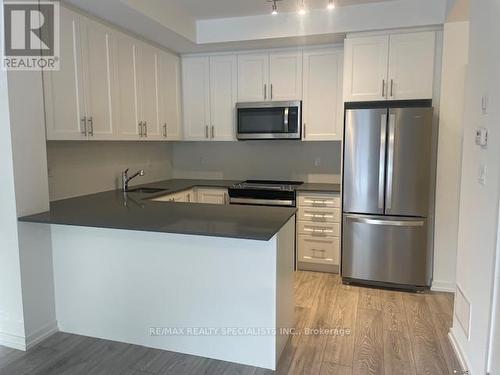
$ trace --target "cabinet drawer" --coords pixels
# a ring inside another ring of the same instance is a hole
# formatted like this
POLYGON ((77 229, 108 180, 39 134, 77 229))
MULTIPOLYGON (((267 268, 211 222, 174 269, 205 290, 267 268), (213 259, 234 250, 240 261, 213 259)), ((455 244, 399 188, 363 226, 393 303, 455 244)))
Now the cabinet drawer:
POLYGON ((325 222, 329 222, 340 223, 340 209, 336 208, 316 208, 300 207, 298 211, 299 215, 299 221, 325 222))
POLYGON ((304 262, 322 264, 326 264, 339 265, 340 254, 339 238, 321 239, 308 236, 298 236, 298 246, 299 262, 304 262))
POLYGON ((336 196, 321 194, 312 194, 310 195, 304 195, 299 196, 299 200, 298 203, 299 207, 323 207, 340 208, 340 197, 336 196))
POLYGON ((316 237, 340 237, 340 223, 325 223, 303 222, 298 222, 298 234, 302 235, 306 235, 316 237))

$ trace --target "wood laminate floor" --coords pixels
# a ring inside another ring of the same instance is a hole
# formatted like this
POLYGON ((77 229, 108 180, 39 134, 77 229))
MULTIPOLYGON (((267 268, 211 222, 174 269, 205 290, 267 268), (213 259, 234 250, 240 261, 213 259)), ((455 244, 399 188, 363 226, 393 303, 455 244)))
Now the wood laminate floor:
POLYGON ((6 348, 0 346, 0 375, 81 375, 86 374, 115 375, 261 375, 284 374, 341 375, 407 375, 431 375, 452 374, 459 366, 447 338, 447 332, 452 323, 453 295, 441 293, 414 294, 342 285, 338 275, 304 272, 297 272, 295 286, 297 327, 303 334, 291 336, 276 372, 219 361, 109 341, 61 333, 56 334, 26 353, 6 348), (317 329, 308 335, 306 329, 317 329))

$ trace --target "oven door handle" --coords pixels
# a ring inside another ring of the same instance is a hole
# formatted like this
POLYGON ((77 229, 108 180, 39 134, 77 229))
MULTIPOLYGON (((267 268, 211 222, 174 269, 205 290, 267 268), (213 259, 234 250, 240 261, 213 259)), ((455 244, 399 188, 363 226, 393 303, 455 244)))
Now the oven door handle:
POLYGON ((289 107, 286 107, 284 110, 284 133, 288 133, 289 131, 289 107))

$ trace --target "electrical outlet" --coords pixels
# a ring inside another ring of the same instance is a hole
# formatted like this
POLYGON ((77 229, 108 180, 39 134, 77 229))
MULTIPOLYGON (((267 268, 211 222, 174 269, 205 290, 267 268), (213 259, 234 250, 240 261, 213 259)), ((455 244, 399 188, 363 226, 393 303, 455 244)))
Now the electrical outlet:
POLYGON ((321 166, 321 158, 316 158, 314 162, 314 166, 317 167, 321 166))
POLYGON ((205 165, 208 164, 208 159, 205 157, 201 157, 200 159, 200 163, 201 165, 205 165))

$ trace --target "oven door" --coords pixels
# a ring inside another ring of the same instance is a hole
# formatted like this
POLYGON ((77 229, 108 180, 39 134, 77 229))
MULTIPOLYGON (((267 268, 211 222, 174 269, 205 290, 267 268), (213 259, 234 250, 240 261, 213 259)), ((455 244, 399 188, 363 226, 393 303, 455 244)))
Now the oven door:
POLYGON ((301 139, 301 101, 294 102, 272 102, 250 103, 239 103, 236 105, 237 113, 237 139, 242 140, 277 139, 301 139))

